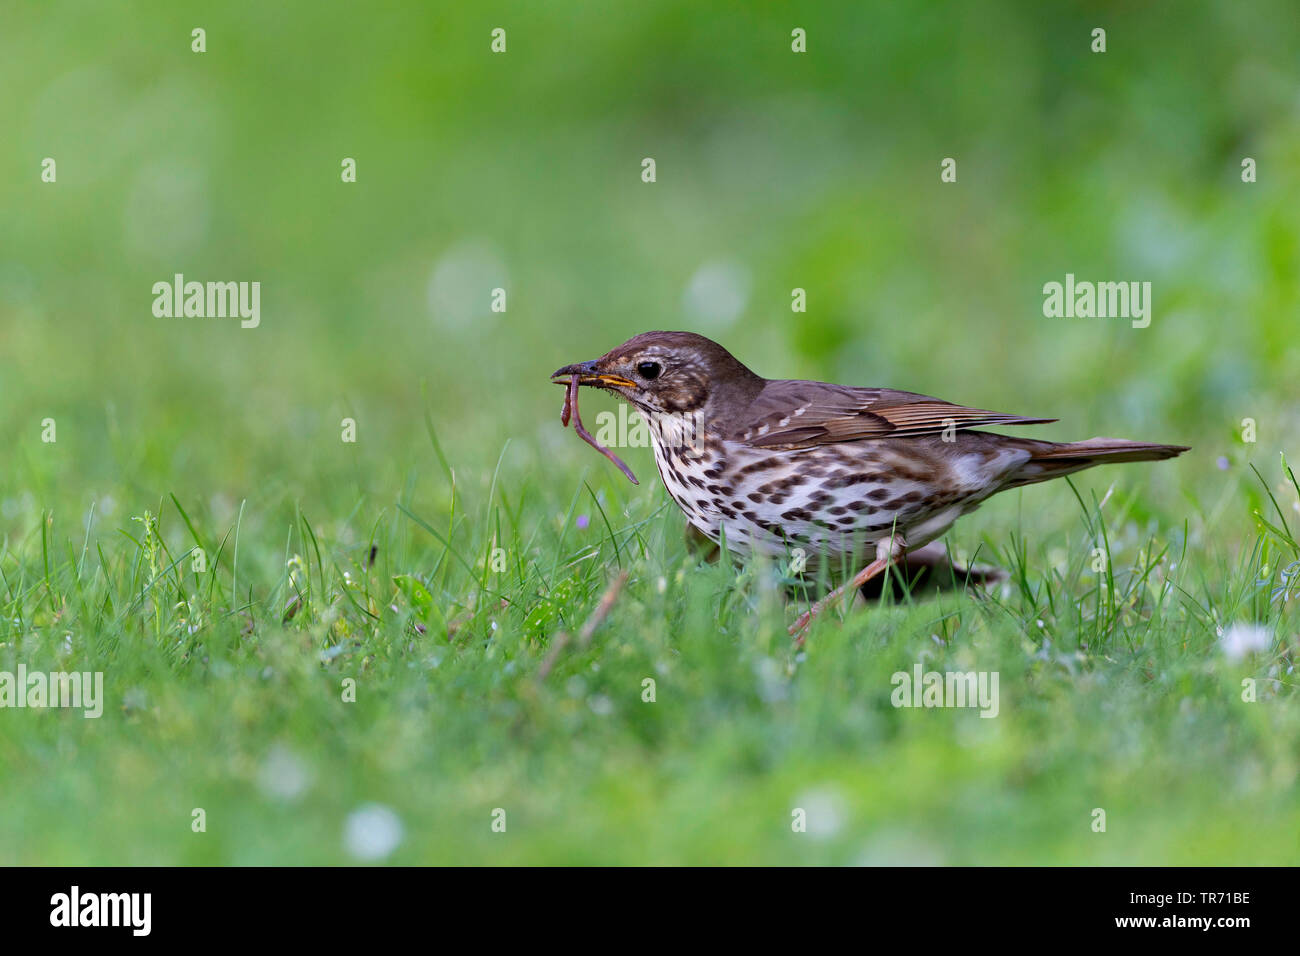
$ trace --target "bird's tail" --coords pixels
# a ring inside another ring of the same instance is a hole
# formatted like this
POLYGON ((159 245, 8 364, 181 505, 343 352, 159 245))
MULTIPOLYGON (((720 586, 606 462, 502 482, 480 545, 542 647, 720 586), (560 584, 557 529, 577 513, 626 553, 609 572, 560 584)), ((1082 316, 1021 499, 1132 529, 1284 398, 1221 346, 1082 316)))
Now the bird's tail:
POLYGON ((1182 446, 1107 438, 1093 438, 1088 440, 1066 443, 1038 442, 1026 443, 1032 456, 1011 478, 1005 487, 1009 488, 1031 484, 1067 475, 1101 464, 1163 460, 1175 457, 1188 450, 1188 446, 1182 446))

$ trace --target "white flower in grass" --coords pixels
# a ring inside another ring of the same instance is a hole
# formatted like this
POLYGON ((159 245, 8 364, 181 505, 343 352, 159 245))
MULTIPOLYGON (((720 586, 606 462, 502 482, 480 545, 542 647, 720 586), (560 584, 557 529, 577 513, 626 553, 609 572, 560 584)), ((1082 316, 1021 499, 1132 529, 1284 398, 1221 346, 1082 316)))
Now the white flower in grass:
POLYGON ((1252 653, 1266 651, 1272 644, 1272 633, 1266 628, 1256 624, 1239 624, 1231 625, 1220 637, 1220 646, 1229 660, 1237 661, 1252 653))
POLYGON ((257 781, 260 789, 269 796, 292 802, 302 795, 311 784, 313 775, 311 769, 295 752, 281 744, 277 744, 270 751, 263 762, 258 774, 257 781))
POLYGON ((806 826, 808 835, 817 839, 827 839, 833 837, 843 829, 848 812, 846 801, 836 789, 828 787, 819 787, 804 792, 796 798, 795 806, 802 808, 806 814, 806 826))
POLYGON ((393 810, 380 804, 364 804, 350 814, 345 821, 343 844, 347 853, 357 859, 365 861, 382 860, 391 854, 403 840, 404 830, 401 820, 393 810))
POLYGON ((923 835, 907 830, 886 830, 876 834, 864 848, 855 865, 875 867, 933 867, 947 865, 942 849, 923 835))

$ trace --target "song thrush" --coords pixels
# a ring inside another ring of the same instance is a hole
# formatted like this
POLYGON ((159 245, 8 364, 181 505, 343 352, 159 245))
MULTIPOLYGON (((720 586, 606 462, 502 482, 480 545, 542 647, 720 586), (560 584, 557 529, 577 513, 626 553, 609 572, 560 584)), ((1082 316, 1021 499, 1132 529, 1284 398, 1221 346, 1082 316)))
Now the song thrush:
POLYGON ((1071 474, 1099 463, 1170 459, 1187 447, 1104 438, 1062 443, 1013 437, 974 429, 983 426, 1043 424, 1057 419, 1018 416, 965 407, 920 394, 884 388, 865 388, 798 380, 771 380, 758 376, 717 343, 694 333, 655 331, 639 334, 596 360, 562 367, 551 376, 558 383, 592 386, 616 393, 636 407, 647 420, 659 472, 667 489, 693 527, 742 556, 754 551, 781 558, 797 547, 830 559, 849 559, 861 571, 802 615, 789 630, 798 635, 826 605, 886 570, 890 563, 940 537, 960 518, 997 492, 1071 474))

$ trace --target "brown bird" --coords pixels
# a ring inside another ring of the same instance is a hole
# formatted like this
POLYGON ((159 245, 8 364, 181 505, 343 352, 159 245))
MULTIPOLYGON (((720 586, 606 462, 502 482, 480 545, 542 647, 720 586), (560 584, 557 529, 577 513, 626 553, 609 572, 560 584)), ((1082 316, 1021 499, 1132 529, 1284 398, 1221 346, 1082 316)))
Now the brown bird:
POLYGON ((614 392, 635 406, 647 420, 661 479, 692 526, 741 556, 754 552, 785 558, 795 546, 832 561, 848 559, 862 570, 799 617, 789 631, 797 635, 829 604, 943 534, 959 519, 997 492, 1063 476, 1103 463, 1162 460, 1182 454, 1188 447, 1105 438, 1063 443, 1019 438, 974 429, 984 426, 1043 424, 1057 419, 1024 417, 965 407, 912 392, 798 380, 768 380, 754 373, 720 345, 698 334, 653 330, 636 336, 598 359, 557 369, 551 379, 564 385, 572 381, 614 392))

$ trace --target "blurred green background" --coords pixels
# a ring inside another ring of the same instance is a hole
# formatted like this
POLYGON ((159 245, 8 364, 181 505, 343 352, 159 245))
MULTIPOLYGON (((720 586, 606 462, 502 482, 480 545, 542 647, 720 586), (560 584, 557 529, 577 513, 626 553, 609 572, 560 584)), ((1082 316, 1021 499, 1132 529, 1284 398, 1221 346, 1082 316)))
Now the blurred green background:
POLYGON ((0 245, 0 388, 12 481, 42 498, 83 502, 95 484, 138 477, 141 464, 163 464, 169 485, 221 486, 235 496, 271 480, 314 491, 343 477, 387 498, 392 475, 428 461, 417 397, 426 379, 451 458, 463 469, 489 468, 507 437, 522 458, 552 438, 578 461, 588 453, 552 427, 559 398, 545 374, 651 328, 689 328, 713 335, 764 374, 893 385, 979 406, 1064 417, 1059 438, 1115 433, 1195 444, 1208 455, 1251 415, 1269 444, 1295 437, 1293 374, 1299 365, 1300 155, 1294 6, 1287 3, 1158 3, 1147 9, 993 2, 976 4, 648 5, 630 6, 497 4, 472 12, 456 5, 229 4, 211 7, 17 3, 4 28, 0 245), (218 320, 155 320, 150 286, 178 272, 197 279, 261 280, 263 324, 253 331, 218 320), (1041 287, 1064 276, 1153 282, 1155 318, 1145 331, 1118 321, 1044 319, 1041 287), (60 422, 60 452, 78 460, 53 487, 33 486, 31 437, 47 414, 60 422), (363 443, 356 450, 333 440, 344 412, 357 416, 363 443), (790 53, 791 25, 808 30, 809 53, 790 53), (1089 52, 1092 26, 1108 28, 1108 52, 1089 52), (507 27, 508 53, 492 55, 488 32, 507 27), (507 288, 508 312, 489 312, 491 287, 507 288), (939 182, 942 158, 958 159, 958 183, 939 182), (791 288, 808 289, 808 313, 790 312, 791 288), (1259 162, 1259 182, 1240 182, 1241 157, 1259 162), (190 52, 190 29, 207 29, 208 53, 190 52), (40 182, 40 160, 57 159, 58 184, 40 182), (340 182, 341 158, 357 159, 358 183, 340 182), (641 183, 640 160, 655 157, 659 181, 641 183), (702 284, 705 307, 690 308, 692 280, 702 284))
MULTIPOLYGON (((1294 518, 1295 498, 1277 472, 1278 451, 1300 452, 1300 282, 1300 25, 1293 1, 1152 3, 696 4, 337 4, 9 3, 0 36, 0 521, 8 602, 23 604, 45 527, 60 553, 79 553, 89 508, 110 559, 130 521, 174 494, 215 540, 240 520, 242 600, 261 601, 284 573, 286 533, 299 507, 321 526, 328 552, 355 560, 378 521, 393 529, 385 574, 419 574, 438 550, 394 508, 399 500, 443 529, 453 503, 425 418, 433 423, 469 514, 487 506, 493 476, 523 523, 555 531, 584 475, 612 515, 640 520, 664 502, 647 450, 625 452, 643 484, 634 490, 557 422, 561 396, 547 374, 650 328, 689 329, 715 337, 761 374, 900 387, 983 408, 1063 419, 1032 434, 1063 439, 1107 435, 1194 445, 1178 463, 1085 475, 1084 488, 1126 487, 1129 547, 1153 524, 1188 534, 1204 579, 1214 579, 1254 548, 1263 489, 1244 466, 1253 459, 1294 518), (1042 286, 1071 272, 1080 279, 1151 281, 1154 321, 1141 331, 1118 319, 1045 319, 1042 286), (190 280, 261 281, 261 327, 246 331, 232 319, 154 318, 151 287, 180 271, 190 280), (358 443, 339 441, 341 418, 356 418, 358 443), (791 53, 791 28, 807 30, 807 54, 791 53), (357 160, 357 183, 340 182, 342 158, 357 160), (790 311, 792 288, 807 289, 807 313, 790 311), (939 181, 944 157, 957 159, 957 183, 939 181), (1242 157, 1258 162, 1258 182, 1241 182, 1242 157), (1242 419, 1257 421, 1258 444, 1240 441, 1242 419), (44 418, 57 420, 57 444, 39 441, 44 418), (507 289, 507 312, 490 311, 492 288, 507 289), (43 158, 57 160, 57 184, 40 181, 43 158), (490 52, 494 27, 507 30, 507 53, 490 52), (1089 51, 1096 26, 1107 29, 1107 52, 1089 51), (656 159, 657 182, 641 182, 642 158, 656 159), (206 53, 191 52, 192 28, 206 29, 206 53)), ((124 832, 151 834, 115 751, 59 776, 59 733, 29 747, 11 720, 4 755, 33 789, 19 860, 81 860, 74 840, 51 852, 54 813, 73 814, 97 793, 116 793, 124 832)), ((1078 528, 1078 508, 1064 483, 998 499, 957 531, 966 550, 1025 521, 1043 535, 1078 528)), ((691 858, 690 827, 676 818, 656 825, 671 838, 660 861, 691 858)), ((189 859, 266 862, 252 843, 189 859)), ((573 845, 558 835, 517 860, 563 859, 573 845)), ((975 860, 995 822, 966 821, 984 837, 940 859, 975 860)), ((1008 859, 1051 859, 1032 829, 1008 859)), ((914 793, 944 780, 924 746, 914 793)), ((8 625, 6 660, 33 634, 31 621, 8 625)), ((178 548, 185 529, 172 513, 163 533, 178 548)), ((682 737, 672 766, 683 773, 693 751, 682 737)), ((222 773, 257 764, 261 753, 231 758, 222 773)), ((1294 759, 1275 778, 1294 797, 1294 759)), ((132 861, 188 858, 139 848, 132 861)), ((702 858, 752 858, 727 844, 702 858)), ((107 837, 100 863, 129 852, 107 837)), ((489 751, 466 722, 464 747, 489 751)), ((586 419, 612 403, 591 397, 586 419)))

